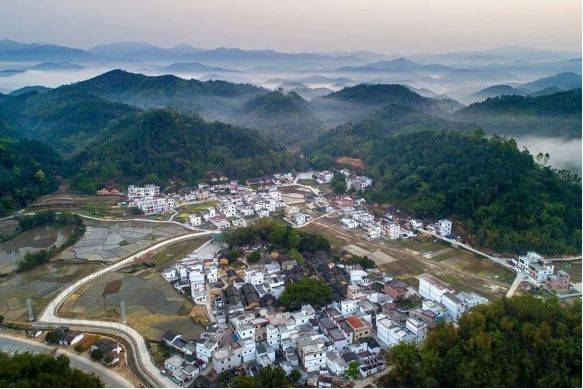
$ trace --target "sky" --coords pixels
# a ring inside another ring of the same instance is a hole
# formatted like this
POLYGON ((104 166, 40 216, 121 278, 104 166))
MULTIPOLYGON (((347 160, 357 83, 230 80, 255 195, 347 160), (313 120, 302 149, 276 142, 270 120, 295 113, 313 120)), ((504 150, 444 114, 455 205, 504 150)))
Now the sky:
POLYGON ((98 44, 121 41, 145 41, 164 47, 185 43, 204 48, 235 47, 246 49, 261 49, 268 48, 289 52, 314 52, 368 50, 388 54, 438 53, 447 51, 484 49, 510 45, 517 45, 560 50, 581 51, 581 0, 300 0, 97 0, 0 0, 0 39, 6 38, 26 42, 47 42, 82 48, 88 48, 98 44))

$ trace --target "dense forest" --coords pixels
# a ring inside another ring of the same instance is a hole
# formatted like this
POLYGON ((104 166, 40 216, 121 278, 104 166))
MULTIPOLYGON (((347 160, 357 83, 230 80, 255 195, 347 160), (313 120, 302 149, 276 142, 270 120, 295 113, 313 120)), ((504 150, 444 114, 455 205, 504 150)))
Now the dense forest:
POLYGON ((12 355, 0 351, 0 386, 5 388, 14 387, 103 387, 104 385, 100 378, 83 372, 75 368, 71 368, 69 358, 63 355, 56 356, 44 354, 19 353, 12 355))
POLYGON ((331 131, 306 147, 304 151, 310 155, 314 164, 322 168, 330 167, 337 156, 362 157, 366 166, 365 173, 371 175, 375 183, 372 192, 367 195, 371 200, 399 205, 418 217, 432 219, 449 217, 463 222, 472 240, 480 246, 503 252, 515 253, 533 249, 545 254, 578 253, 581 245, 581 187, 580 178, 567 171, 557 172, 548 167, 538 165, 528 151, 519 151, 515 141, 497 137, 487 138, 480 130, 470 134, 455 132, 421 132, 397 135, 387 135, 368 127, 343 126, 331 131))
POLYGON ((56 178, 62 168, 62 161, 59 155, 48 145, 36 140, 15 139, 12 131, 0 118, 0 216, 4 216, 24 206, 30 201, 43 194, 49 193, 57 189, 58 185, 56 178))
POLYGON ((423 345, 403 343, 392 348, 388 354, 388 362, 393 368, 377 382, 381 387, 581 387, 581 358, 582 352, 581 301, 562 302, 552 299, 543 300, 532 296, 504 298, 485 305, 480 305, 462 316, 458 326, 443 324, 431 331, 423 345))
POLYGON ((231 177, 241 178, 264 175, 276 171, 287 171, 299 166, 298 159, 286 152, 277 143, 253 130, 235 127, 218 122, 208 123, 197 117, 180 114, 171 110, 154 110, 128 116, 112 127, 99 139, 72 159, 72 165, 81 167, 72 180, 72 186, 86 192, 93 192, 110 179, 118 184, 126 184, 130 181, 137 182, 147 181, 160 182, 176 181, 192 183, 201 178, 210 170, 217 170, 231 177))
POLYGON ((0 105, 0 115, 4 116, 8 122, 20 136, 32 138, 50 143, 54 147, 62 151, 69 153, 80 149, 101 134, 110 124, 128 114, 138 110, 133 107, 108 101, 94 95, 89 94, 71 86, 64 86, 56 89, 40 92, 36 91, 20 94, 9 99, 4 103, 0 105))
POLYGON ((455 120, 475 123, 491 133, 515 135, 533 135, 575 138, 581 138, 581 88, 568 91, 539 96, 527 96, 513 95, 493 97, 479 103, 475 103, 457 112, 454 116, 455 120))
POLYGON ((244 105, 242 109, 242 117, 237 121, 242 125, 258 128, 265 130, 275 138, 286 144, 292 145, 296 144, 306 138, 310 138, 323 130, 324 124, 311 110, 308 102, 294 92, 290 92, 286 94, 281 90, 276 91, 256 96, 248 100, 244 105))

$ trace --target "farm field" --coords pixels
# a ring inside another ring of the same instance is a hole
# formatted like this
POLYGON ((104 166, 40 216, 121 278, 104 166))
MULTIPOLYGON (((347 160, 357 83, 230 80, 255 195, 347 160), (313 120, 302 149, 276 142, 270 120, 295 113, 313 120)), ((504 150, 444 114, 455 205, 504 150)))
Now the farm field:
POLYGON ((12 238, 0 243, 0 274, 7 274, 13 272, 17 261, 28 253, 33 253, 50 247, 54 245, 60 245, 64 243, 70 234, 70 228, 57 228, 49 226, 38 227, 19 233, 17 228, 18 224, 17 220, 10 219, 0 223, 2 229, 7 232, 5 236, 12 236, 12 238))
POLYGON ((62 290, 75 281, 102 268, 103 264, 87 262, 56 261, 41 265, 31 270, 0 278, 0 314, 8 321, 22 322, 27 320, 26 300, 30 298, 35 316, 39 314, 50 301, 62 290))
POLYGON ((81 287, 67 299, 58 313, 63 317, 84 318, 108 321, 122 321, 120 303, 124 300, 127 322, 147 339, 158 342, 166 330, 173 330, 183 333, 184 338, 196 338, 204 330, 203 325, 207 320, 204 306, 196 306, 186 297, 177 292, 158 272, 140 265, 133 265, 105 275, 81 287))
POLYGON ((413 239, 393 241, 379 240, 369 240, 361 231, 344 229, 335 217, 325 217, 305 227, 309 230, 323 234, 328 238, 333 246, 356 255, 362 255, 367 256, 375 261, 379 267, 414 287, 418 286, 417 275, 428 272, 448 283, 457 290, 470 292, 474 291, 490 298, 499 297, 505 294, 514 279, 514 273, 508 270, 468 252, 437 242, 430 241, 423 242, 413 239))
POLYGON ((156 270, 161 270, 173 261, 179 260, 190 253, 210 239, 208 236, 201 236, 175 243, 166 247, 152 255, 145 258, 141 261, 153 264, 156 270))
POLYGON ((186 234, 191 231, 174 223, 155 223, 135 221, 97 221, 89 219, 83 219, 86 226, 86 233, 77 243, 60 254, 59 259, 114 262, 142 250, 166 239, 186 234))
POLYGON ((34 201, 27 209, 27 211, 54 210, 66 210, 83 214, 88 216, 99 217, 111 217, 120 218, 124 217, 125 207, 117 204, 125 199, 121 196, 106 196, 88 195, 66 192, 57 192, 52 194, 41 196, 34 201))

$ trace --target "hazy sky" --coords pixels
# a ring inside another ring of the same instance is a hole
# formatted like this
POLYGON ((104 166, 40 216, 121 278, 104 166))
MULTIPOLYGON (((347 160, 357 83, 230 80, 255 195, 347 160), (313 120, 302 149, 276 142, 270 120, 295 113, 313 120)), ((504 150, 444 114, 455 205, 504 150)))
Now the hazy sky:
POLYGON ((8 38, 27 42, 42 41, 85 48, 102 43, 118 41, 146 41, 162 46, 186 43, 205 48, 225 46, 249 49, 270 48, 286 51, 372 50, 389 54, 471 50, 508 45, 522 45, 543 48, 574 50, 579 51, 581 47, 581 0, 278 0, 207 0, 0 0, 0 38, 8 38))

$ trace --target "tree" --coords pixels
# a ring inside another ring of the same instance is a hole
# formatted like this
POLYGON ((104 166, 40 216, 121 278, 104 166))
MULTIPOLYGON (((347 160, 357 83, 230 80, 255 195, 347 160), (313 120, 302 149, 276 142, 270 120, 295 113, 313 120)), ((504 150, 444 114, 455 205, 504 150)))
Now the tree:
POLYGON ((301 377, 301 372, 296 369, 293 369, 289 375, 289 378, 293 384, 295 384, 299 381, 301 377))
POLYGON ((90 353, 91 360, 92 359, 96 361, 102 361, 104 356, 104 354, 102 350, 98 348, 94 348, 90 353))
POLYGON ((281 367, 271 365, 260 369, 258 373, 253 377, 245 375, 236 376, 231 380, 230 385, 232 387, 244 387, 248 388, 255 387, 273 388, 282 387, 291 387, 292 383, 288 379, 285 372, 281 367))
POLYGON ((261 254, 257 251, 252 251, 247 257, 248 262, 251 263, 257 263, 261 258, 261 254))
POLYGON ((104 387, 103 382, 93 374, 88 374, 71 367, 69 358, 63 355, 56 356, 49 354, 45 354, 17 353, 13 355, 6 353, 0 352, 0 387, 104 387))
POLYGON ((60 336, 59 338, 59 333, 55 331, 49 331, 45 336, 45 341, 50 344, 58 344, 59 342, 60 336))
POLYGON ((309 304, 317 306, 322 306, 330 301, 331 289, 329 285, 322 281, 306 277, 303 278, 303 279, 286 287, 280 298, 281 304, 291 310, 301 308, 302 305, 309 304))
POLYGON ((297 249, 293 248, 294 249, 291 249, 289 253, 289 257, 294 260, 300 264, 305 264, 305 260, 304 258, 297 249))
POLYGON ((358 362, 353 360, 348 365, 348 367, 345 373, 346 376, 354 380, 356 380, 360 374, 359 369, 359 364, 358 362))
POLYGON ((342 173, 336 172, 333 176, 331 183, 333 191, 336 194, 341 194, 346 192, 347 188, 346 178, 342 173))
POLYGON ((235 249, 230 249, 227 254, 227 256, 226 256, 229 261, 229 263, 233 263, 234 261, 238 259, 239 255, 239 251, 235 249))
POLYGON ((582 332, 581 321, 581 301, 563 302, 549 299, 545 300, 530 296, 504 298, 476 307, 462 316, 457 327, 450 324, 441 324, 428 334, 425 345, 400 344, 390 349, 387 356, 387 362, 392 367, 389 373, 380 379, 379 385, 387 387, 461 387, 580 387, 582 382, 581 373, 582 332))

